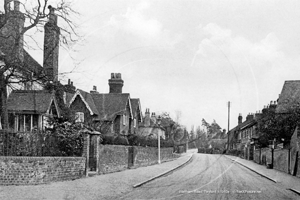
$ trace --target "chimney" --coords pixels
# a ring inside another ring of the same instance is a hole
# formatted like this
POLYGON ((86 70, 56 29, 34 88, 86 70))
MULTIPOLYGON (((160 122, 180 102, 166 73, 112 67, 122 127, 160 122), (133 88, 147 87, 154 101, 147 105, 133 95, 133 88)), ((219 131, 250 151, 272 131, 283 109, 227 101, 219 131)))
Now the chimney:
POLYGON ((43 64, 46 76, 49 81, 57 82, 58 80, 58 66, 59 46, 59 41, 60 29, 57 25, 57 15, 55 15, 54 10, 55 10, 52 6, 48 5, 49 13, 49 17, 48 21, 45 25, 44 30, 45 28, 44 43, 44 64, 43 64))
POLYGON ((241 112, 238 117, 238 124, 239 126, 242 122, 242 118, 243 119, 241 112))
POLYGON ((145 116, 144 125, 144 126, 149 127, 150 125, 150 110, 146 108, 145 116))
POLYGON ((156 115, 154 111, 151 116, 151 120, 152 120, 155 125, 156 123, 156 115))
POLYGON ((111 79, 109 79, 109 93, 122 93, 122 89, 124 81, 123 81, 121 77, 121 73, 111 73, 111 79))
POLYGON ((254 119, 254 115, 251 113, 249 113, 246 118, 246 121, 254 119))
MULTIPOLYGON (((0 37, 2 38, 0 41, 1 50, 4 54, 9 55, 7 58, 12 61, 18 61, 23 62, 24 60, 23 49, 23 35, 20 34, 23 30, 25 21, 25 17, 24 13, 20 12, 20 2, 17 0, 5 0, 4 5, 5 3, 7 13, 6 14, 7 18, 8 17, 6 22, 0 30, 0 37), (15 10, 12 10, 12 1, 14 5, 13 8, 15 10)), ((1 14, 0 17, 0 21, 5 22, 5 15, 1 14)))
POLYGON ((93 90, 90 91, 91 94, 99 94, 99 92, 97 90, 97 86, 93 86, 93 90))

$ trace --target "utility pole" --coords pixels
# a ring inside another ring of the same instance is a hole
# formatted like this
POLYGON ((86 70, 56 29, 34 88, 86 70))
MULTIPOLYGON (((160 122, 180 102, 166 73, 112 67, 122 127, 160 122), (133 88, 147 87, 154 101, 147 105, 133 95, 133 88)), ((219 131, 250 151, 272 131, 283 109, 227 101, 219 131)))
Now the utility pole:
POLYGON ((229 137, 230 123, 230 100, 228 103, 228 126, 227 135, 228 139, 227 146, 227 150, 229 150, 229 137))

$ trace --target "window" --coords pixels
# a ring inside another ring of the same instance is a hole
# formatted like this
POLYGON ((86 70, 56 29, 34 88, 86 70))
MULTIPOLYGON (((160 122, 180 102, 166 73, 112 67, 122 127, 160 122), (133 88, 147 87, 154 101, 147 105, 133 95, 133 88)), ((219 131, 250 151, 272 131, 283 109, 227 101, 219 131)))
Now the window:
POLYGON ((12 114, 9 116, 9 126, 12 130, 14 126, 15 128, 15 130, 18 131, 22 132, 25 131, 31 131, 34 129, 38 129, 39 127, 39 115, 37 114, 20 114, 15 117, 15 118, 16 120, 13 119, 14 117, 12 114))
POLYGON ((83 123, 84 121, 84 113, 82 112, 76 112, 75 115, 75 122, 83 123))
POLYGON ((135 118, 134 120, 134 128, 136 128, 136 122, 137 122, 135 118))
POLYGON ((122 122, 123 120, 123 125, 126 125, 126 115, 124 113, 122 119, 123 119, 122 122))

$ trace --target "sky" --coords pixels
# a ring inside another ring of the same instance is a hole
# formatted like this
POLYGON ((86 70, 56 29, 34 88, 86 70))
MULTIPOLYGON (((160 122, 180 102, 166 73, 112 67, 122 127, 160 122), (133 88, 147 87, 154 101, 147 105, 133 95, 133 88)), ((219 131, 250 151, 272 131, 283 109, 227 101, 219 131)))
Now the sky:
MULTIPOLYGON (((98 1, 91 0, 72 0, 72 7, 81 14, 72 19, 78 24, 78 32, 82 35, 81 40, 68 51, 61 49, 59 63, 60 80, 66 83, 67 79, 71 78, 77 88, 90 91, 94 84, 100 93, 109 93, 108 81, 111 73, 121 73, 124 81, 123 93, 130 93, 131 98, 140 98, 143 114, 146 108, 150 108, 150 112, 168 112, 175 118, 176 113, 181 113, 180 122, 189 129, 192 125, 196 127, 201 125, 202 118, 211 123, 214 119, 222 128, 227 129, 228 123, 228 102, 231 101, 230 112, 230 129, 237 125, 239 112, 245 120, 247 114, 257 112, 272 101, 277 100, 285 80, 300 80, 299 66, 300 62, 300 0, 250 0, 246 1, 234 0, 105 0, 98 1)), ((42 52, 31 51, 35 58, 42 63, 42 52)))

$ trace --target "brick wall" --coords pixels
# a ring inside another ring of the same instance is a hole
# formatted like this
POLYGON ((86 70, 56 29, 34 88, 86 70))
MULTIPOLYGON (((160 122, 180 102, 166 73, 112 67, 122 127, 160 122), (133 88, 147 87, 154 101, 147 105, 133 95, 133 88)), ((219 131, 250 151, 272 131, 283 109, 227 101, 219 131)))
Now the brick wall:
POLYGON ((52 182, 56 181, 71 180, 80 178, 84 176, 85 170, 85 164, 86 160, 82 157, 0 157, 0 185, 9 185, 40 184, 52 182))
POLYGON ((116 145, 100 145, 99 152, 99 167, 98 165, 99 170, 99 174, 104 174, 123 170, 128 168, 128 146, 116 145))
MULTIPOLYGON (((103 174, 110 173, 127 169, 133 167, 137 167, 150 165, 158 163, 158 149, 153 147, 124 146, 120 145, 100 145, 99 151, 99 169, 98 173, 103 174)), ((162 162, 170 160, 178 157, 179 156, 173 153, 173 148, 161 148, 161 160, 162 162)))
POLYGON ((274 152, 274 164, 273 168, 277 170, 282 171, 288 173, 288 163, 289 151, 285 149, 275 149, 274 152))

